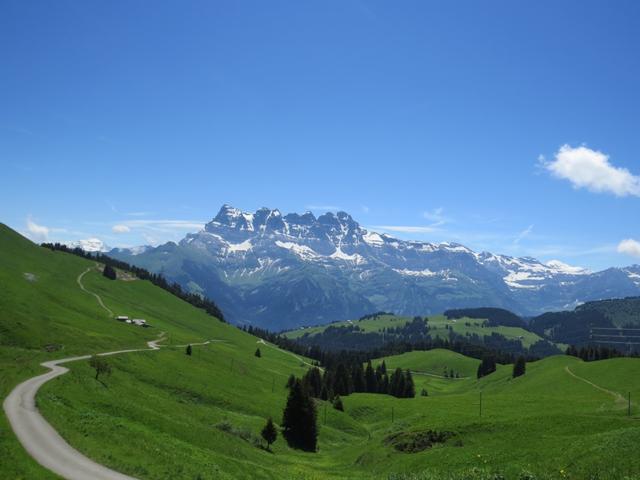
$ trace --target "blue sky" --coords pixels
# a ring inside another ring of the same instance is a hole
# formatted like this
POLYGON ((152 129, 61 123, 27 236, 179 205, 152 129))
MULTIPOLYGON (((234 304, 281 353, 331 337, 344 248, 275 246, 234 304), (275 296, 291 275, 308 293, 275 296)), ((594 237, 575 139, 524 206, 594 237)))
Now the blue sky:
POLYGON ((287 212, 345 210, 366 226, 405 238, 458 242, 478 250, 559 260, 596 269, 639 262, 640 242, 640 90, 640 7, 638 2, 540 1, 276 2, 8 1, 0 5, 0 220, 37 240, 71 240, 96 236, 112 246, 174 241, 213 217, 224 202, 249 211, 266 205, 287 212))

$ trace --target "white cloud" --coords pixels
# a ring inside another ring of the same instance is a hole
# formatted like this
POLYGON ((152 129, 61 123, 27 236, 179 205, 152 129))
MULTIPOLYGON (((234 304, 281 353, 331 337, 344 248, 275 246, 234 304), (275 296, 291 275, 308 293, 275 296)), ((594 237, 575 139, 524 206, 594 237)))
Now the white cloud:
POLYGON ((179 230, 190 231, 203 229, 205 222, 194 220, 129 220, 123 222, 120 225, 130 228, 143 228, 151 230, 169 232, 179 230))
POLYGON ((30 217, 27 220, 27 227, 28 235, 33 241, 42 242, 47 241, 49 233, 49 228, 45 226, 36 224, 30 217))
POLYGON ((434 227, 442 225, 450 222, 450 219, 444 216, 444 207, 439 207, 429 211, 425 211, 422 216, 429 221, 434 222, 431 226, 434 227))
POLYGON ((629 255, 631 256, 640 257, 640 242, 632 239, 625 239, 620 242, 617 247, 617 251, 620 253, 629 255))
POLYGON ((398 232, 405 233, 432 233, 440 230, 435 226, 375 226, 374 229, 378 229, 386 231, 398 232))
POLYGON ((122 224, 117 224, 112 227, 112 231, 115 233, 126 233, 131 231, 129 230, 131 230, 129 226, 122 224))
POLYGON ((308 205, 305 207, 307 210, 316 211, 337 211, 342 210, 341 207, 332 205, 308 205))
POLYGON ((531 232, 533 231, 534 225, 529 225, 529 226, 518 234, 514 240, 513 244, 517 244, 525 238, 530 235, 531 232))
POLYGON ((593 192, 602 193, 612 193, 617 196, 640 196, 640 177, 633 174, 625 168, 613 166, 609 161, 609 156, 601 152, 582 146, 574 148, 565 144, 558 151, 555 155, 555 160, 547 161, 541 156, 540 163, 553 175, 558 178, 569 180, 575 188, 585 188, 593 192))

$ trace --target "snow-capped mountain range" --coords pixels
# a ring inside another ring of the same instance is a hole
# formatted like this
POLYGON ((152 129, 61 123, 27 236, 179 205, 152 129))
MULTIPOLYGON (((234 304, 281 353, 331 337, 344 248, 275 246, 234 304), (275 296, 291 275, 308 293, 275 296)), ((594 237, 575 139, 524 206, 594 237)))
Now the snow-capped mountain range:
POLYGON ((199 232, 188 235, 177 244, 172 242, 153 248, 110 250, 112 256, 163 274, 191 291, 203 293, 217 302, 230 320, 265 326, 274 330, 350 318, 381 310, 404 314, 430 314, 457 307, 494 306, 506 308, 523 315, 533 315, 549 310, 569 309, 585 301, 640 294, 640 265, 594 272, 557 261, 543 263, 531 257, 517 258, 485 252, 478 253, 460 244, 400 240, 392 236, 365 230, 346 212, 327 213, 318 217, 311 213, 282 215, 279 211, 265 208, 249 214, 225 204, 214 219, 199 232))

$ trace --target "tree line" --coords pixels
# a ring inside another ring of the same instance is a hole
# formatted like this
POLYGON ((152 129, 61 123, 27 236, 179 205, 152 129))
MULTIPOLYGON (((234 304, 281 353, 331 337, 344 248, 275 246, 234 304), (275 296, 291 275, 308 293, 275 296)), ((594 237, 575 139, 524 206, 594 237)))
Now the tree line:
POLYGON ((595 346, 591 345, 582 347, 578 349, 576 346, 572 345, 566 349, 566 355, 573 356, 581 359, 586 362, 602 360, 611 358, 626 357, 637 357, 639 353, 635 352, 630 354, 622 352, 614 348, 605 346, 595 346))
MULTIPOLYGON (((111 269, 117 268, 129 272, 142 280, 147 280, 159 287, 198 308, 202 309, 210 315, 215 317, 224 322, 224 315, 215 302, 199 294, 184 291, 178 283, 170 283, 163 275, 152 273, 147 270, 110 257, 98 252, 94 253, 85 251, 79 247, 71 248, 63 244, 57 243, 44 243, 40 246, 55 251, 60 251, 103 263, 111 269)), ((109 272, 109 278, 114 278, 114 273, 109 272)))
MULTIPOLYGON (((333 365, 322 372, 316 367, 309 369, 302 379, 303 384, 312 397, 324 400, 332 401, 339 396, 347 396, 353 393, 367 393, 386 394, 401 398, 413 398, 415 394, 415 388, 412 376, 410 371, 398 368, 389 374, 384 361, 374 368, 369 360, 364 368, 362 363, 351 363, 341 362, 333 365)), ((288 386, 295 380, 290 377, 288 386)))

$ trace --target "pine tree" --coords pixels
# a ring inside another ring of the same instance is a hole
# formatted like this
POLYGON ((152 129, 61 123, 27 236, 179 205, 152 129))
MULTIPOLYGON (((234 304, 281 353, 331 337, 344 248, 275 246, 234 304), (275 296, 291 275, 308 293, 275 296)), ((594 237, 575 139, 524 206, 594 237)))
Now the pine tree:
POLYGON ((325 401, 329 399, 329 392, 325 384, 323 384, 321 390, 320 395, 320 399, 325 401))
POLYGON ((283 435, 291 447, 309 451, 315 451, 317 446, 317 438, 318 432, 316 420, 317 416, 315 404, 299 379, 296 379, 294 384, 290 390, 286 406, 283 413, 283 419, 282 423, 283 431, 283 435))
POLYGON ((257 348, 254 355, 259 358, 261 357, 261 353, 260 348, 257 348))
POLYGON ((114 280, 117 278, 117 274, 115 270, 111 265, 105 264, 103 271, 103 276, 109 279, 114 280))
POLYGON ((403 371, 398 367, 392 374, 389 383, 389 394, 390 394, 396 397, 403 397, 405 390, 405 376, 403 371))
POLYGON ((333 406, 336 410, 343 411, 344 411, 344 408, 343 403, 339 395, 338 395, 334 398, 333 402, 333 406))
POLYGON ((513 378, 515 378, 524 375, 526 370, 526 362, 525 357, 521 356, 519 356, 514 364, 513 369, 513 378))
POLYGON ((490 355, 483 358, 478 368, 477 374, 477 378, 481 378, 492 373, 496 371, 496 364, 495 357, 490 355))
POLYGON ((378 383, 376 379, 376 375, 371 362, 369 359, 365 371, 365 391, 369 393, 375 393, 378 389, 378 383))
POLYGON ((185 353, 187 354, 185 355, 191 356, 192 354, 192 347, 189 343, 189 345, 187 345, 185 353))
POLYGON ((408 368, 405 372, 405 383, 404 388, 403 397, 407 398, 411 398, 415 397, 415 389, 414 384, 411 373, 409 369, 408 368))
POLYGON ((339 364, 336 370, 333 388, 334 392, 339 395, 349 395, 353 390, 353 385, 351 376, 347 368, 344 364, 339 364))
POLYGON ((366 391, 366 384, 365 375, 361 364, 358 363, 352 367, 352 375, 353 391, 360 393, 366 391))
POLYGON ((311 396, 315 398, 320 398, 321 393, 322 389, 322 377, 320 371, 317 367, 315 367, 308 370, 304 376, 302 381, 304 386, 308 391, 311 396))
POLYGON ((261 436, 267 443, 267 449, 270 450, 270 445, 276 441, 277 437, 277 430, 273 422, 271 417, 269 417, 266 424, 263 428, 261 432, 261 436))

